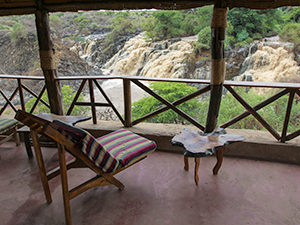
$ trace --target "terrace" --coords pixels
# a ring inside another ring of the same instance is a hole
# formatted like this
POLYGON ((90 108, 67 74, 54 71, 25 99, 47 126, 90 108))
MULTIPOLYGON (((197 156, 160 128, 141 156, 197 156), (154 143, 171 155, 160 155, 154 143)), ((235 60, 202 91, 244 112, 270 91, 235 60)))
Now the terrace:
MULTIPOLYGON (((125 189, 121 192, 116 188, 111 186, 93 189, 71 201, 71 212, 74 225, 84 224, 95 225, 100 223, 108 225, 113 224, 134 225, 151 224, 155 225, 164 224, 209 224, 238 224, 242 225, 251 224, 270 225, 268 224, 297 225, 300 221, 299 205, 300 197, 299 166, 272 162, 268 162, 226 157, 218 176, 212 175, 211 169, 215 162, 213 156, 202 160, 200 167, 200 182, 197 187, 194 183, 191 172, 183 171, 183 156, 178 154, 155 152, 141 163, 124 171, 117 176, 125 185, 125 189)), ((17 148, 14 143, 7 143, 0 146, 1 156, 0 173, 0 188, 1 218, 2 224, 11 225, 54 225, 63 224, 64 218, 60 179, 58 176, 49 183, 53 199, 52 204, 47 204, 42 190, 37 165, 33 160, 29 161, 23 145, 17 148)), ((71 187, 92 175, 89 170, 71 170, 69 174, 71 187)), ((57 160, 56 150, 52 148, 43 150, 46 165, 50 167, 54 166, 57 160)))
MULTIPOLYGON (((71 209, 73 224, 113 224, 225 224, 300 224, 299 204, 300 184, 298 179, 300 172, 300 142, 299 138, 300 130, 289 132, 289 123, 292 107, 300 93, 300 84, 239 82, 224 81, 224 53, 223 42, 225 37, 226 17, 226 8, 239 7, 265 9, 291 5, 300 6, 300 1, 188 1, 167 2, 119 1, 112 2, 92 1, 29 1, 0 1, 0 16, 35 13, 40 52, 41 65, 45 77, 35 77, 12 75, 0 75, 0 79, 13 80, 16 85, 15 91, 8 94, 2 89, 0 94, 6 102, 0 110, 1 116, 8 107, 15 111, 19 108, 35 113, 36 106, 40 102, 50 108, 52 113, 70 115, 75 106, 87 106, 91 108, 92 122, 81 123, 80 126, 98 136, 121 127, 125 127, 156 141, 159 150, 137 165, 116 176, 127 186, 121 193, 114 187, 95 188, 72 200, 71 209), (202 5, 215 4, 216 13, 214 13, 212 24, 212 72, 210 81, 192 80, 171 80, 113 76, 105 77, 57 77, 48 22, 48 12, 102 9, 131 9, 144 8, 171 9, 183 9, 204 6, 202 5), (244 107, 245 111, 220 126, 227 128, 251 114, 263 126, 266 131, 228 130, 233 133, 237 132, 245 136, 246 141, 232 145, 227 149, 226 154, 237 158, 226 157, 219 175, 213 176, 211 170, 216 159, 208 157, 201 161, 199 186, 195 186, 191 174, 183 170, 183 155, 172 153, 182 153, 182 148, 170 146, 170 138, 186 126, 158 125, 150 125, 142 122, 169 109, 174 111, 188 121, 194 129, 210 132, 216 127, 223 87, 244 107), (142 81, 157 81, 195 83, 204 85, 198 91, 174 102, 169 102, 145 86, 142 81), (166 105, 154 112, 132 121, 131 114, 131 87, 133 83, 166 105), (275 129, 256 112, 285 95, 289 95, 281 132, 275 129), (210 102, 206 124, 201 124, 176 106, 210 91, 210 102), (106 94, 98 81, 105 79, 123 79, 123 93, 119 92, 124 101, 124 116, 119 112, 106 94), (252 107, 235 91, 234 87, 271 88, 277 90, 275 95, 252 107), (75 82, 77 79, 81 83, 76 96, 68 109, 63 110, 60 82, 75 82), (118 118, 119 122, 105 122, 97 120, 96 107, 111 107, 118 118), (24 84, 24 80, 35 80, 45 84, 39 94, 24 84), (90 102, 79 102, 77 97, 87 83, 90 102), (29 93, 37 99, 31 109, 26 109, 24 91, 29 93), (94 87, 96 87, 106 99, 105 103, 95 102, 94 87), (46 89, 50 103, 43 102, 41 98, 46 89), (14 105, 15 97, 20 104, 14 105), (258 159, 270 161, 257 161, 252 159, 258 159)), ((7 225, 24 224, 63 224, 64 215, 59 178, 55 178, 49 183, 54 202, 48 205, 44 197, 35 160, 28 160, 23 145, 15 147, 14 143, 6 143, 0 146, 1 173, 0 196, 1 209, 0 218, 7 225)), ((69 173, 71 187, 92 174, 86 170, 74 170, 69 173)), ((47 168, 53 168, 58 160, 56 152, 49 148, 43 151, 47 168)))

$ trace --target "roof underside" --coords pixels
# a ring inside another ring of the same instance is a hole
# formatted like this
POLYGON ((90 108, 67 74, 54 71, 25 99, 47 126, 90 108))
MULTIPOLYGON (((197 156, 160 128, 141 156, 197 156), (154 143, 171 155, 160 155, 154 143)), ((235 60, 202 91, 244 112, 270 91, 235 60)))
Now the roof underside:
MULTIPOLYGON (((152 1, 140 0, 133 0, 129 1, 123 0, 113 0, 109 1, 99 0, 43 0, 43 8, 50 12, 63 12, 67 11, 90 10, 112 10, 135 9, 164 9, 168 10, 172 9, 175 10, 195 8, 207 5, 214 4, 215 0, 186 0, 164 1, 156 0, 152 1)), ((231 8, 240 7, 254 9, 268 9, 286 6, 300 6, 300 0, 224 0, 227 7, 231 8)), ((33 13, 37 10, 36 2, 40 0, 0 0, 0 16, 27 14, 33 13)))

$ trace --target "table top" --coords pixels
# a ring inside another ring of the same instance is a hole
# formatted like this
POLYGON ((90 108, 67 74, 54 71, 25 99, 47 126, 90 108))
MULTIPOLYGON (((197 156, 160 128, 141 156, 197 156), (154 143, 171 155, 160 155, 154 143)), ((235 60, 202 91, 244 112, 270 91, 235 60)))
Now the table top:
MULTIPOLYGON (((59 115, 48 113, 40 113, 38 114, 34 114, 34 115, 51 122, 54 120, 60 120, 71 125, 75 125, 76 123, 86 121, 92 118, 89 116, 71 116, 59 115)), ((21 127, 23 128, 18 129, 18 132, 28 132, 29 130, 30 129, 26 126, 21 127)))
POLYGON ((193 157, 202 157, 212 155, 217 148, 236 142, 243 141, 244 137, 240 135, 231 134, 227 134, 224 129, 219 129, 211 133, 206 134, 195 130, 185 129, 180 132, 180 133, 173 137, 171 141, 172 144, 177 145, 184 147, 185 151, 185 155, 193 157))

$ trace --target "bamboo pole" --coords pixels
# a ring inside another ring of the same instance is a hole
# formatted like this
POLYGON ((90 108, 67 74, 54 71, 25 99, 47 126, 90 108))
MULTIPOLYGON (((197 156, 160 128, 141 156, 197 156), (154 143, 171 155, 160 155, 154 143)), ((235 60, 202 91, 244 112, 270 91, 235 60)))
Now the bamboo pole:
POLYGON ((62 97, 60 85, 58 80, 54 80, 57 78, 57 74, 55 60, 55 53, 50 35, 49 21, 49 17, 47 11, 43 9, 42 0, 37 0, 37 10, 35 13, 35 17, 38 40, 39 47, 40 61, 41 66, 45 78, 45 82, 47 89, 48 97, 50 105, 51 112, 59 115, 63 115, 63 110, 62 97))
POLYGON ((209 109, 206 123, 205 132, 207 133, 211 132, 215 129, 217 122, 222 95, 223 85, 225 78, 225 65, 224 48, 225 32, 227 24, 227 9, 222 0, 217 1, 214 7, 211 25, 211 77, 210 86, 211 84, 211 91, 209 109))

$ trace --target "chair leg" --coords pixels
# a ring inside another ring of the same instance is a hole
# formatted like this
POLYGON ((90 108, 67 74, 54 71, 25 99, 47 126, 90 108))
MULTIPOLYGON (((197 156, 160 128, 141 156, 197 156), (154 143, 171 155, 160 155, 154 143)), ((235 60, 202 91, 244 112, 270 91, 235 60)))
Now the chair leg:
POLYGON ((105 180, 119 188, 119 190, 123 190, 125 187, 119 180, 115 178, 111 175, 107 174, 102 174, 102 175, 105 180))
POLYGON ((38 165, 39 166, 39 170, 42 183, 46 199, 48 204, 52 202, 52 199, 48 182, 46 171, 42 154, 41 149, 39 143, 38 137, 38 133, 36 131, 32 130, 31 129, 31 134, 34 148, 38 165))
POLYGON ((222 164, 223 158, 223 151, 225 147, 222 147, 218 149, 215 154, 216 154, 217 161, 216 164, 213 169, 213 174, 216 175, 217 175, 220 168, 222 164))
POLYGON ((58 145, 58 154, 59 158, 60 170, 62 186, 63 197, 65 216, 66 224, 69 225, 73 224, 72 223, 71 219, 70 204, 70 196, 68 188, 67 169, 65 155, 65 150, 63 146, 62 145, 58 145))

